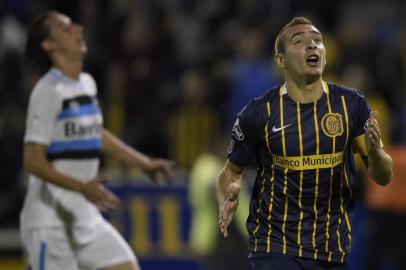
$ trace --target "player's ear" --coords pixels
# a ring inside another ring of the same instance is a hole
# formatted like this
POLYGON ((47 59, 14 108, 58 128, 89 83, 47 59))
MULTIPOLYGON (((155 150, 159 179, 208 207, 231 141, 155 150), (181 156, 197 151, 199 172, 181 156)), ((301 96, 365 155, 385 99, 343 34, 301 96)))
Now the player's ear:
POLYGON ((54 48, 54 43, 49 39, 45 39, 45 40, 41 42, 41 47, 47 52, 49 52, 53 50, 54 48))
POLYGON ((285 68, 285 64, 284 55, 283 53, 276 53, 274 57, 276 63, 278 67, 283 68, 285 68))

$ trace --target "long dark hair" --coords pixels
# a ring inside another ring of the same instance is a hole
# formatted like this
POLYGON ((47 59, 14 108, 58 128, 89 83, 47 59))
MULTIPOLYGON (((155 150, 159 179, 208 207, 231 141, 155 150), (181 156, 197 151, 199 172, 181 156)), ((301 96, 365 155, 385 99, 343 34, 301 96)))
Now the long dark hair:
POLYGON ((46 51, 42 48, 41 44, 45 39, 49 37, 50 31, 49 27, 45 21, 52 15, 58 14, 57 11, 50 10, 42 13, 36 16, 33 20, 31 24, 28 29, 27 38, 27 42, 25 48, 25 52, 24 61, 28 70, 32 75, 41 76, 45 73, 51 68, 52 64, 51 60, 46 51))

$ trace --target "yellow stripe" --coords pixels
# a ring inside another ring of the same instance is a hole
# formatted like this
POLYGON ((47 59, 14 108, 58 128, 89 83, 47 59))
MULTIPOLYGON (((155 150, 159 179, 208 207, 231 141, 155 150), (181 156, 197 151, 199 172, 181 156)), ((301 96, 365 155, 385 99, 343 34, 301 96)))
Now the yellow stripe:
MULTIPOLYGON (((287 215, 288 207, 287 186, 287 173, 288 169, 284 169, 284 187, 283 192, 285 196, 285 204, 283 222, 282 226, 283 242, 283 254, 286 254, 286 231, 285 231, 287 215)), ((280 90, 280 117, 281 127, 284 126, 283 103, 282 87, 280 90)), ((284 129, 282 129, 282 142, 283 156, 286 157, 286 153, 285 136, 284 129)))
MULTIPOLYGON (((256 236, 257 233, 259 229, 259 214, 264 196, 263 191, 264 193, 265 182, 265 178, 263 177, 265 168, 264 162, 262 160, 262 170, 261 174, 262 180, 262 184, 260 196, 259 206, 256 212, 257 214, 256 223, 257 223, 256 227, 253 232, 254 239, 255 244, 254 247, 254 251, 257 251, 257 248, 258 240, 256 236)), ((264 128, 265 134, 266 143, 269 151, 270 151, 269 138, 268 127, 268 123, 267 123, 264 128)), ((270 116, 270 104, 268 101, 267 104, 268 116, 270 116)))
MULTIPOLYGON (((344 214, 348 230, 349 231, 348 236, 350 242, 349 244, 350 246, 352 242, 351 229, 351 225, 350 220, 348 216, 348 214, 346 210, 344 210, 344 214)), ((347 183, 348 181, 348 177, 345 169, 344 171, 344 176, 346 180, 347 183)))
MULTIPOLYGON (((339 251, 340 251, 342 255, 341 257, 341 261, 342 263, 345 255, 345 253, 342 249, 341 245, 340 240, 338 240, 339 247, 339 251)), ((337 235, 338 239, 342 238, 341 237, 340 232, 339 234, 339 230, 337 230, 337 235)), ((339 220, 339 224, 341 224, 341 217, 339 220)))
MULTIPOLYGON (((267 251, 269 254, 271 246, 270 245, 270 238, 272 231, 271 223, 270 222, 272 214, 272 210, 274 195, 274 165, 272 165, 271 168, 272 172, 271 183, 271 196, 269 208, 268 223, 269 231, 268 229, 267 242, 267 251)), ((270 146, 269 141, 268 128, 268 124, 267 122, 266 129, 266 142, 269 153, 271 154, 270 146)), ((268 117, 270 117, 271 113, 270 107, 270 103, 268 101, 267 103, 267 107, 268 117)))
POLYGON ((345 213, 345 217, 347 225, 349 232, 348 237, 350 241, 350 246, 352 241, 351 230, 351 224, 346 210, 345 213))
MULTIPOLYGON (((349 138, 349 119, 348 114, 347 107, 344 96, 341 96, 343 106, 344 110, 345 119, 346 123, 346 145, 347 145, 349 138)), ((344 214, 346 222, 348 229, 348 236, 350 243, 349 242, 350 246, 352 241, 351 232, 351 226, 349 218, 346 210, 344 208, 344 214)), ((344 177, 346 181, 346 185, 350 192, 350 198, 352 198, 353 194, 352 189, 349 183, 349 182, 345 168, 346 166, 346 162, 344 165, 344 177)), ((344 254, 342 259, 343 261, 344 256, 344 254)))
MULTIPOLYGON (((303 218, 302 199, 303 178, 303 170, 301 170, 300 173, 299 195, 299 202, 298 200, 300 212, 298 228, 298 239, 297 243, 299 247, 299 257, 302 257, 301 235, 301 227, 303 218)), ((303 147, 302 136, 301 119, 300 104, 296 102, 297 106, 297 110, 298 126, 299 140, 300 152, 300 156, 303 156, 303 147)))
MULTIPOLYGON (((342 249, 341 244, 341 236, 339 230, 341 226, 342 221, 341 220, 341 216, 340 216, 338 220, 339 226, 337 228, 337 232, 336 230, 337 235, 337 239, 339 250, 342 253, 343 257, 345 253, 344 252, 342 249)), ((342 180, 340 183, 340 205, 341 215, 343 215, 344 213, 343 205, 342 188, 342 180)))
POLYGON ((257 214, 256 221, 257 225, 253 232, 254 241, 255 243, 254 247, 254 251, 257 251, 257 248, 258 240, 256 236, 257 233, 259 228, 259 214, 261 207, 264 195, 264 188, 265 178, 263 177, 265 168, 263 160, 262 161, 262 170, 261 174, 262 180, 262 185, 261 190, 259 195, 260 196, 259 205, 259 206, 256 211, 256 216, 257 214))
POLYGON ((345 117, 346 125, 346 138, 345 145, 347 145, 349 137, 349 128, 348 115, 347 108, 344 96, 341 96, 343 107, 345 117))
MULTIPOLYGON (((285 126, 284 125, 284 118, 283 111, 284 113, 283 106, 283 96, 284 95, 280 94, 280 117, 281 127, 285 126)), ((286 152, 285 137, 285 133, 283 128, 282 131, 282 140, 283 156, 286 157, 286 152)))
MULTIPOLYGON (((269 153, 271 153, 269 142, 269 138, 268 125, 268 120, 265 128, 266 138, 266 143, 269 153)), ((270 118, 270 112, 271 114, 270 108, 270 104, 268 100, 267 105, 268 118, 269 116, 270 118)))
MULTIPOLYGON (((348 141, 349 136, 348 127, 348 117, 347 110, 344 97, 342 96, 341 96, 343 108, 345 116, 346 124, 346 135, 345 148, 346 148, 348 141)), ((339 250, 342 254, 342 260, 343 260, 345 253, 342 248, 341 243, 341 236, 339 230, 341 226, 342 221, 341 220, 341 216, 340 216, 338 220, 339 225, 336 232, 337 234, 337 239, 339 250)), ((340 207, 341 215, 345 215, 344 214, 343 202, 342 189, 342 180, 340 183, 340 207)), ((347 180, 346 182, 348 187, 349 187, 348 182, 347 180)), ((344 172, 345 170, 345 166, 343 168, 344 172)))
POLYGON ((327 100, 328 110, 330 114, 332 111, 330 102, 329 97, 329 89, 327 84, 323 81, 323 84, 327 92, 326 95, 327 93, 327 100))
MULTIPOLYGON (((346 124, 346 142, 345 144, 347 145, 349 137, 349 120, 348 115, 347 108, 344 96, 341 96, 343 105, 345 118, 346 124)), ((352 190, 350 185, 349 184, 348 178, 346 176, 346 183, 347 187, 350 191, 350 198, 352 198, 352 190)), ((344 172, 345 170, 345 163, 344 165, 344 172)), ((349 147, 351 147, 350 145, 349 147)))
MULTIPOLYGON (((341 226, 342 220, 341 222, 341 217, 339 217, 338 221, 339 225, 338 225, 336 233, 337 233, 337 239, 339 250, 342 254, 343 256, 344 254, 344 252, 341 245, 341 236, 339 230, 341 226)), ((340 204, 341 213, 343 214, 344 211, 343 210, 342 204, 343 202, 341 197, 341 206, 340 204)))
MULTIPOLYGON (((316 168, 316 177, 315 182, 316 180, 315 189, 315 193, 313 209, 314 209, 315 217, 313 227, 312 242, 313 248, 315 251, 314 255, 314 259, 317 259, 317 251, 316 247, 315 238, 317 227, 317 221, 318 217, 317 212, 317 206, 318 190, 319 174, 319 170, 320 169, 316 168)), ((314 104, 314 121, 315 125, 316 141, 316 154, 319 155, 319 147, 320 149, 319 140, 319 132, 317 114, 317 101, 315 101, 314 104)))
POLYGON ((268 221, 269 231, 268 229, 267 244, 267 251, 269 254, 271 246, 270 245, 270 237, 272 232, 271 223, 270 223, 272 211, 274 196, 274 167, 272 164, 271 169, 272 169, 271 186, 271 197, 269 209, 268 221))
MULTIPOLYGON (((328 252, 328 243, 330 236, 329 232, 330 220, 331 203, 332 193, 332 187, 333 175, 334 173, 333 168, 331 168, 330 173, 329 193, 328 206, 327 216, 326 233, 325 251, 328 252)), ((330 102, 329 97, 329 89, 327 92, 327 100, 328 110, 330 114, 332 111, 330 102)), ((335 151, 335 137, 333 137, 333 146, 332 155, 335 151)), ((329 263, 331 260, 331 254, 330 252, 328 259, 329 263)), ((328 89, 328 88, 329 87, 325 88, 328 89)))
POLYGON ((285 204, 283 222, 282 226, 283 240, 283 254, 286 254, 286 243, 287 245, 286 238, 286 231, 285 226, 286 228, 286 223, 288 207, 287 187, 287 175, 288 169, 285 169, 284 172, 284 187, 283 192, 285 195, 285 204))

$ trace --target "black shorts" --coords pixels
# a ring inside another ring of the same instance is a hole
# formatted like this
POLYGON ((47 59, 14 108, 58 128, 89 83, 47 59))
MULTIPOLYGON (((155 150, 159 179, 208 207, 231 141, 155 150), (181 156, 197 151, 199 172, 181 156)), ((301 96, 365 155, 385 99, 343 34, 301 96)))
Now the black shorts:
POLYGON ((321 261, 305 258, 300 258, 295 256, 279 254, 267 254, 266 256, 256 257, 250 257, 249 259, 254 270, 347 270, 347 263, 341 263, 321 261))

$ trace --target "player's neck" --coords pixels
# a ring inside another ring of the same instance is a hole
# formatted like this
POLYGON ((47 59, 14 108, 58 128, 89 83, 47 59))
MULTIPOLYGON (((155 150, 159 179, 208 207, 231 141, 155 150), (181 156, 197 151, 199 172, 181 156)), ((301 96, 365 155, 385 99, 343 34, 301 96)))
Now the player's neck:
POLYGON ((59 56, 54 56, 53 59, 54 66, 58 69, 66 76, 71 79, 75 80, 79 80, 79 77, 82 70, 83 64, 83 63, 82 59, 68 59, 67 57, 59 56))
POLYGON ((286 89, 289 96, 291 98, 295 101, 301 103, 311 103, 317 100, 322 96, 323 92, 323 82, 321 76, 320 78, 312 82, 286 79, 286 89))

